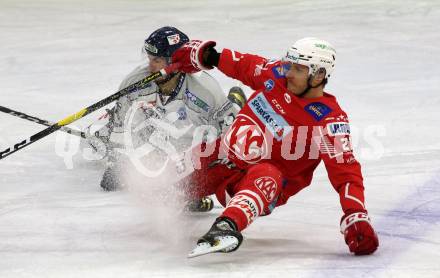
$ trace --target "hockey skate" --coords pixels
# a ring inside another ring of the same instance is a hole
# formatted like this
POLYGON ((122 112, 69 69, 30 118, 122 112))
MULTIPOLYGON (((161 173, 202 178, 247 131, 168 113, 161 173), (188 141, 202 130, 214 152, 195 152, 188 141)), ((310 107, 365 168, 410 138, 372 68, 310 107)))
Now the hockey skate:
POLYGON ((218 217, 208 232, 198 240, 197 245, 188 255, 189 258, 191 258, 211 253, 217 252, 228 253, 237 250, 242 242, 243 238, 242 234, 238 231, 235 224, 231 219, 224 217, 218 217))
POLYGON ((212 198, 208 196, 204 197, 200 198, 202 199, 188 201, 185 207, 187 211, 194 212, 207 212, 212 210, 214 206, 214 202, 212 198))

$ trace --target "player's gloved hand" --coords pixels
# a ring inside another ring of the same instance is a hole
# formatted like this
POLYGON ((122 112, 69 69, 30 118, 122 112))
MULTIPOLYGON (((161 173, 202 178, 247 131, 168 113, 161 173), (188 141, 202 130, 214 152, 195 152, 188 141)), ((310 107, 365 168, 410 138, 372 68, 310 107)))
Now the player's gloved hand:
POLYGON ((356 255, 368 255, 373 253, 377 249, 379 245, 379 241, 377 235, 372 226, 368 214, 365 212, 354 212, 356 213, 347 214, 342 217, 341 223, 340 227, 350 251, 356 255))
POLYGON ((235 86, 230 88, 229 92, 227 97, 229 101, 236 104, 241 108, 243 108, 245 105, 247 101, 246 95, 245 94, 243 90, 238 86, 235 86))
POLYGON ((213 69, 213 66, 204 64, 204 54, 209 48, 213 48, 217 42, 211 41, 190 40, 173 53, 172 58, 172 62, 173 64, 177 63, 180 64, 178 70, 187 73, 194 73, 203 70, 213 69))

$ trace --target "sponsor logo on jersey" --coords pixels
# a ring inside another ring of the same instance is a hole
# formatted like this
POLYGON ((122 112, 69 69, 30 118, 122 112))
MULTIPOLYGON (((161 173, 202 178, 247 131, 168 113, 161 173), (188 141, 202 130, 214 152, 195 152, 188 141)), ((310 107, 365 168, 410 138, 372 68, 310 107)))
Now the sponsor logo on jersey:
POLYGON ((263 94, 264 93, 259 93, 254 99, 249 102, 249 106, 254 113, 272 134, 276 140, 281 141, 283 137, 287 135, 291 130, 291 128, 285 119, 280 115, 274 111, 272 107, 263 94))
POLYGON ((175 34, 167 36, 167 39, 170 46, 173 45, 174 45, 180 42, 180 38, 179 34, 175 34))
POLYGON ((332 136, 337 136, 341 135, 345 136, 346 135, 350 135, 350 127, 348 123, 344 122, 333 122, 335 123, 331 123, 327 124, 327 130, 329 135, 332 136))
POLYGON ((291 95, 290 97, 289 93, 286 92, 284 95, 284 98, 286 102, 290 104, 291 102, 291 95))
POLYGON ((276 99, 272 99, 271 101, 272 103, 278 110, 281 114, 285 115, 286 113, 282 106, 280 105, 276 99))
POLYGON ((273 80, 271 79, 269 79, 265 81, 264 84, 264 85, 266 89, 266 91, 270 91, 274 88, 275 84, 273 80))
POLYGON ((322 119, 332 111, 328 106, 322 103, 318 102, 314 102, 307 105, 306 105, 304 109, 316 120, 319 121, 322 119))
POLYGON ((224 137, 223 142, 229 150, 231 152, 241 160, 251 164, 256 163, 268 155, 268 143, 261 128, 253 119, 246 115, 239 114, 233 124, 224 137))
POLYGON ((185 90, 185 94, 187 98, 188 99, 197 106, 199 107, 206 112, 208 112, 210 108, 208 104, 207 104, 201 99, 192 93, 187 89, 185 90))
POLYGON ((259 178, 254 181, 255 186, 258 188, 268 202, 270 202, 274 199, 277 188, 277 184, 275 180, 271 177, 265 176, 259 178))

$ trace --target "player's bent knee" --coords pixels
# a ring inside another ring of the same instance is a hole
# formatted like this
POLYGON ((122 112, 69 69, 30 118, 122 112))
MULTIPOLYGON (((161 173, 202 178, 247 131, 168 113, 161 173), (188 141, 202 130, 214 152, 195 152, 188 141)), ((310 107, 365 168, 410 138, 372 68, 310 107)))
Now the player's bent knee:
POLYGON ((264 202, 268 205, 272 203, 277 197, 280 193, 282 188, 282 184, 283 176, 281 171, 277 167, 270 163, 261 163, 250 168, 248 174, 249 178, 249 182, 252 182, 253 186, 256 188, 256 192, 264 198, 264 202))

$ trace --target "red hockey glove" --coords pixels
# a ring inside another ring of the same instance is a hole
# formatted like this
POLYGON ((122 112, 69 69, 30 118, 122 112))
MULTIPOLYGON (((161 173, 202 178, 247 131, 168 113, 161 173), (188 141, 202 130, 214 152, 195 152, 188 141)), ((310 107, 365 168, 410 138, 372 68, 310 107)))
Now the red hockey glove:
POLYGON ((365 255, 372 254, 378 248, 379 244, 378 238, 371 224, 370 219, 367 213, 363 212, 357 212, 348 215, 344 215, 341 221, 341 231, 344 235, 345 241, 349 247, 350 252, 352 252, 356 255, 365 255))
POLYGON ((203 64, 203 55, 206 50, 215 46, 217 42, 211 41, 190 40, 173 53, 172 58, 172 64, 179 64, 178 70, 187 73, 194 73, 199 71, 204 70, 212 69, 214 67, 203 64))

